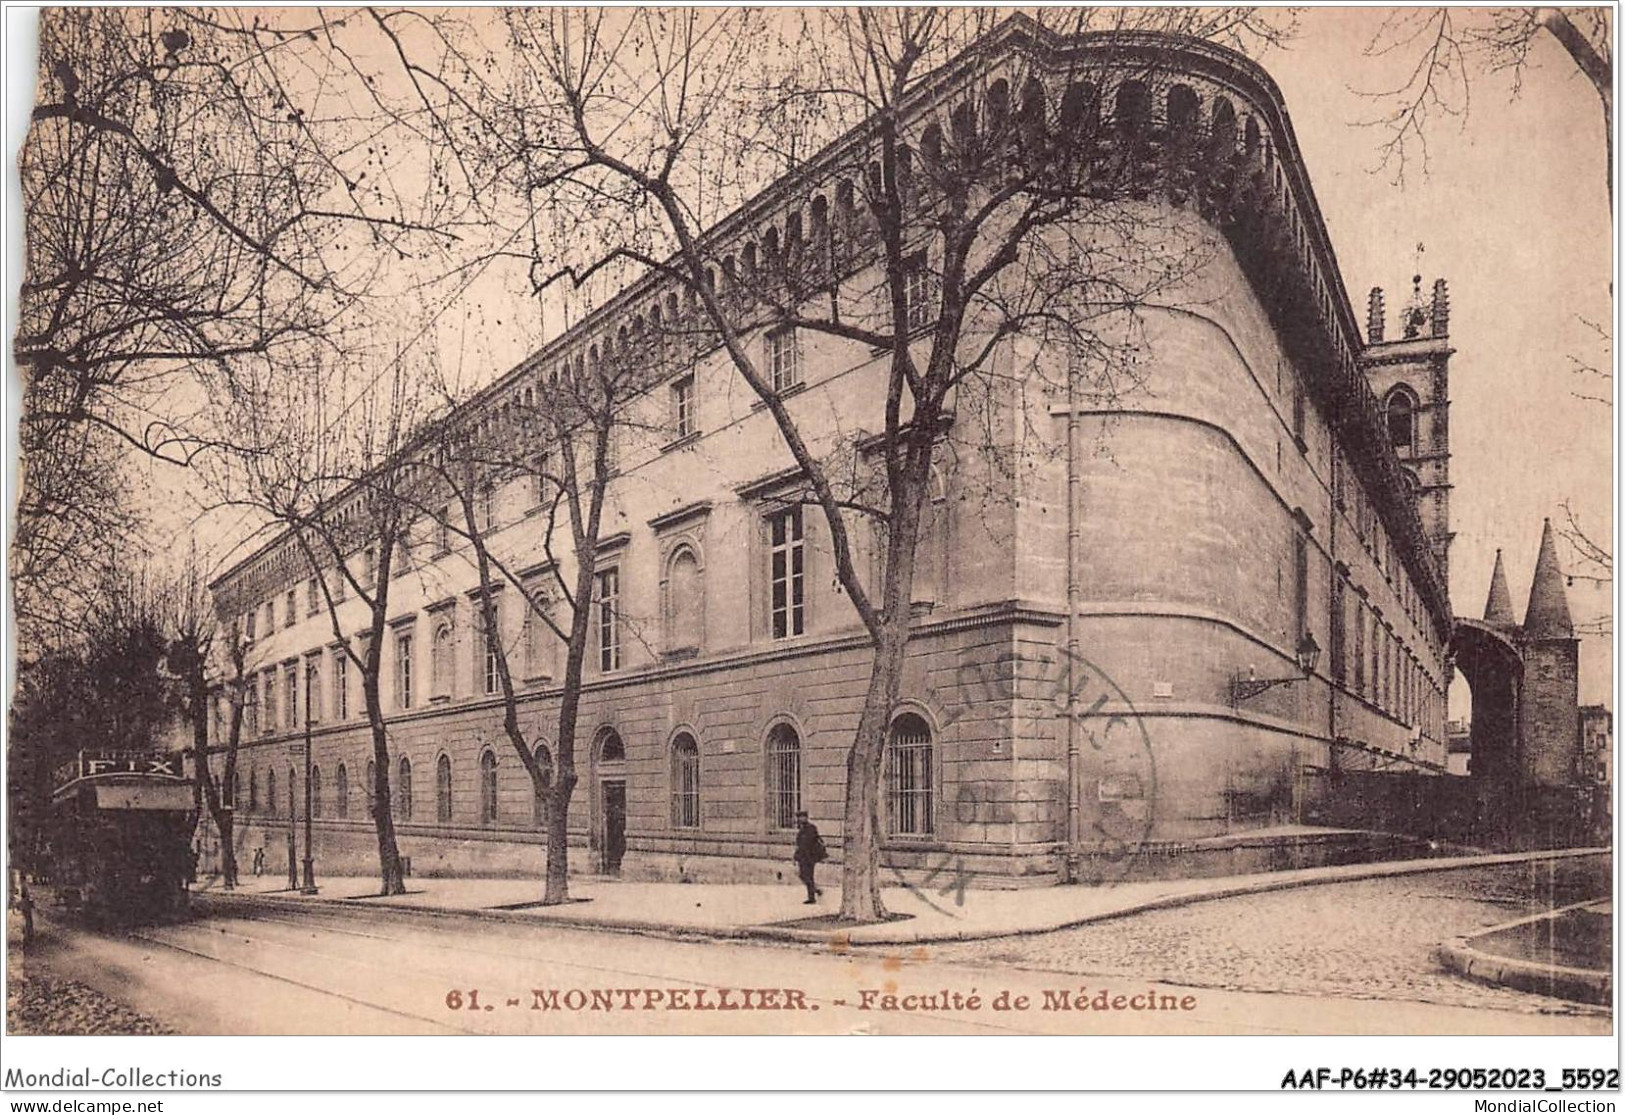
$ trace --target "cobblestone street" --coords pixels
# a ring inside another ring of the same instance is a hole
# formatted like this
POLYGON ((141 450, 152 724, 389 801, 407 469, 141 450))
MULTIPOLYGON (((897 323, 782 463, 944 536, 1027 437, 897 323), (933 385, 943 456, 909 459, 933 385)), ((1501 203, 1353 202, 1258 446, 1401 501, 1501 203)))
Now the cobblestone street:
POLYGON ((1481 985, 1443 971, 1431 951, 1447 938, 1609 892, 1611 860, 1600 858, 1578 864, 1503 866, 1326 885, 1206 902, 1027 937, 933 946, 934 959, 1096 975, 1135 976, 1200 987, 1367 999, 1389 999, 1526 1012, 1607 1013, 1559 1000, 1481 985))

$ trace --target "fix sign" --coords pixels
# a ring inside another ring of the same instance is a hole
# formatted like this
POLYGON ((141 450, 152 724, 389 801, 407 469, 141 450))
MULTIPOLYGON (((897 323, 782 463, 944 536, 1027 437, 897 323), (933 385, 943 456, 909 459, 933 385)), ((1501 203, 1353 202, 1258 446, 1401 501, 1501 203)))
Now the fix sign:
POLYGON ((181 758, 177 755, 145 756, 100 756, 84 754, 80 756, 80 777, 116 774, 153 775, 180 779, 184 777, 181 758))

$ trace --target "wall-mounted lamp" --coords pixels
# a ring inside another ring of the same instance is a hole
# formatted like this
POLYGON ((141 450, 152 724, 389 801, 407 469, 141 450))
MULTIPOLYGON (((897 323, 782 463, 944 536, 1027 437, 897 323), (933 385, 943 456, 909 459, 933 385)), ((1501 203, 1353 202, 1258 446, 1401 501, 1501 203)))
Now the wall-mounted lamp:
POLYGON ((1296 648, 1296 662, 1300 673, 1292 676, 1269 679, 1258 679, 1249 665, 1247 677, 1236 676, 1232 678, 1230 692, 1232 708, 1238 706, 1240 702, 1254 697, 1274 687, 1306 679, 1312 675, 1318 662, 1321 649, 1310 633, 1306 632, 1296 648))

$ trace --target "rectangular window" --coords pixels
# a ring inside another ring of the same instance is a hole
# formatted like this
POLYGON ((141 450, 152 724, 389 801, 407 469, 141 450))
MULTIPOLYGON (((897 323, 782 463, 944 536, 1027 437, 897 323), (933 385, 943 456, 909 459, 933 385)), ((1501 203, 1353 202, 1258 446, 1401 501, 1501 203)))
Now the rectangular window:
POLYGON ((676 438, 686 438, 696 432, 695 397, 695 377, 691 374, 679 378, 671 386, 672 415, 676 438))
POLYGON ((1364 696, 1366 673, 1365 637, 1367 622, 1366 612, 1363 605, 1356 605, 1356 619, 1353 641, 1354 673, 1354 690, 1356 694, 1364 696))
POLYGON ((774 392, 781 392, 800 383, 799 350, 795 329, 791 327, 769 333, 767 337, 767 350, 770 375, 774 392))
POLYGON ((291 588, 287 590, 285 601, 285 614, 284 627, 291 627, 295 624, 297 617, 297 598, 295 589, 291 588))
POLYGON ((1307 415, 1305 394, 1302 388, 1295 379, 1293 393, 1293 431, 1295 440, 1300 450, 1306 450, 1306 435, 1307 415))
POLYGON ((400 633, 396 639, 396 704, 399 709, 411 709, 413 700, 412 680, 413 666, 413 636, 408 633, 400 633))
POLYGON ((1346 642, 1348 637, 1346 618, 1346 588, 1342 578, 1334 573, 1331 608, 1330 655, 1330 668, 1333 681, 1340 686, 1346 682, 1346 642))
POLYGON ((501 628, 499 604, 494 600, 490 603, 492 622, 484 637, 483 690, 486 695, 494 695, 500 691, 500 677, 498 663, 498 644, 501 637, 501 628))
POLYGON ((242 730, 249 738, 257 735, 259 731, 259 698, 258 687, 250 680, 246 687, 246 691, 244 695, 244 708, 242 730))
POLYGON ((1381 639, 1382 631, 1379 617, 1373 613, 1371 625, 1369 674, 1370 678, 1370 697, 1373 704, 1380 704, 1382 696, 1381 687, 1381 639))
POLYGON ((449 553, 451 546, 451 532, 450 523, 452 512, 452 507, 448 505, 441 509, 441 513, 436 524, 436 556, 449 553))
POLYGON ((1300 529, 1294 533, 1293 630, 1295 643, 1301 643, 1308 631, 1309 561, 1309 540, 1300 529))
POLYGON ((307 614, 313 616, 317 614, 321 605, 321 595, 318 579, 313 577, 307 584, 307 614))
POLYGON ((274 670, 268 669, 262 673, 261 678, 264 712, 264 734, 273 734, 277 731, 278 720, 277 701, 274 670))
POLYGON ((258 609, 256 608, 246 614, 244 621, 244 636, 245 642, 251 643, 255 640, 256 636, 258 609))
POLYGON ((363 553, 363 574, 360 582, 367 587, 372 587, 375 582, 377 566, 377 556, 374 548, 368 547, 363 553))
POLYGON ((797 507, 773 515, 770 519, 771 543, 770 557, 771 609, 772 635, 777 639, 803 634, 805 630, 805 562, 802 509, 797 507))
POLYGON ((904 277, 905 326, 910 331, 928 326, 935 316, 935 295, 933 278, 928 268, 926 253, 922 251, 914 254, 905 263, 904 277))
POLYGON ((291 730, 299 726, 298 677, 298 668, 296 664, 286 664, 283 671, 284 691, 284 703, 286 718, 286 727, 291 730))
POLYGON ((307 719, 312 723, 320 723, 323 709, 320 663, 319 654, 307 657, 305 665, 305 705, 307 719))
POLYGON ((335 718, 341 721, 349 718, 347 677, 349 660, 347 651, 340 649, 333 653, 333 692, 335 704, 335 718))
POLYGON ((496 496, 494 486, 486 485, 480 489, 476 496, 476 527, 483 534, 489 533, 495 528, 496 520, 495 500, 496 496))
POLYGON ((621 664, 621 653, 618 622, 618 569, 612 568, 598 572, 596 580, 596 604, 599 645, 600 669, 606 672, 619 669, 621 664))

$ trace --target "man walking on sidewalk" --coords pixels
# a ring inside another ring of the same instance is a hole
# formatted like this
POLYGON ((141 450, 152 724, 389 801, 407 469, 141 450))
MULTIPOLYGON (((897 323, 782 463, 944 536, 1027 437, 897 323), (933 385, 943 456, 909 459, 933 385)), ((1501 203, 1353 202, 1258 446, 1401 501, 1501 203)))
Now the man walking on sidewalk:
POLYGON ((798 873, 807 890, 807 897, 804 904, 815 904, 822 892, 815 882, 815 869, 817 864, 828 858, 827 851, 816 826, 811 823, 806 812, 802 811, 796 814, 798 829, 794 859, 798 867, 798 873))

